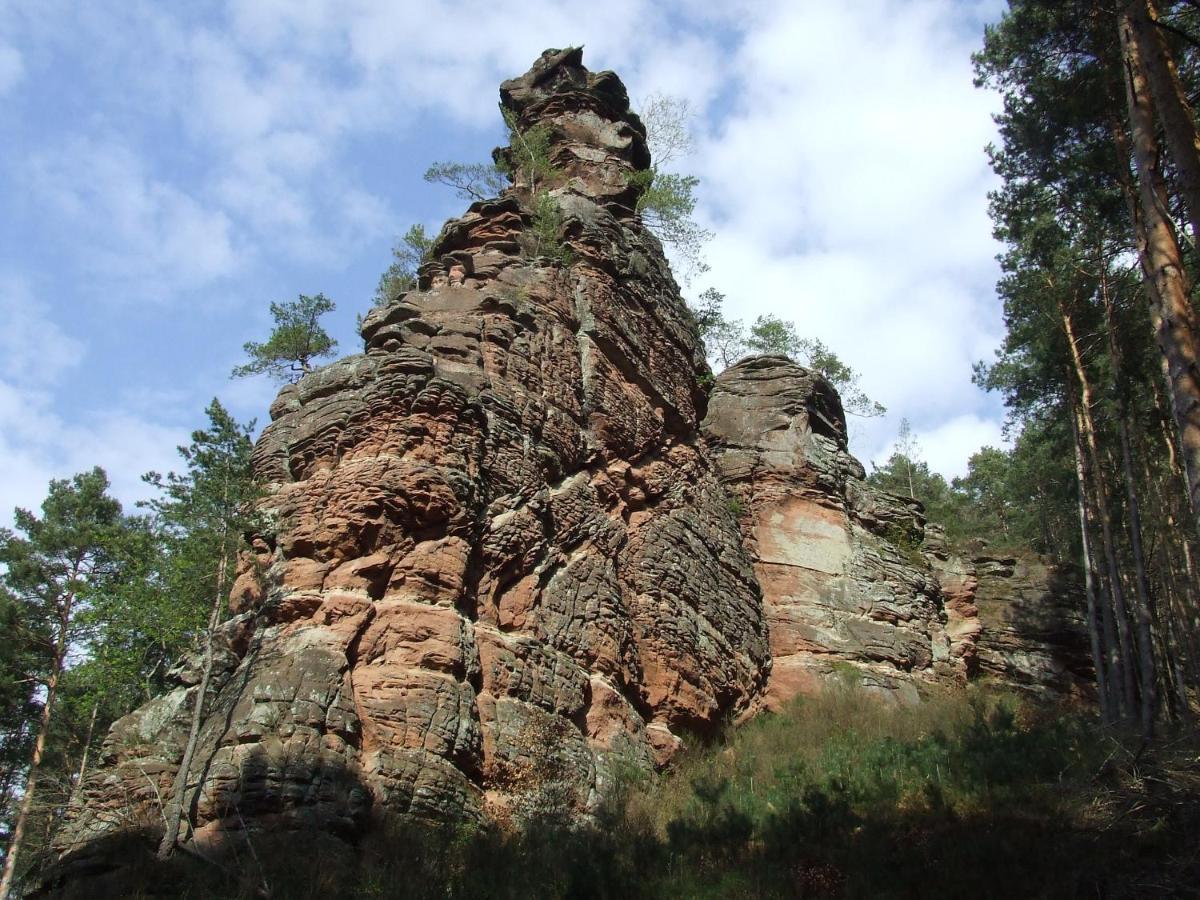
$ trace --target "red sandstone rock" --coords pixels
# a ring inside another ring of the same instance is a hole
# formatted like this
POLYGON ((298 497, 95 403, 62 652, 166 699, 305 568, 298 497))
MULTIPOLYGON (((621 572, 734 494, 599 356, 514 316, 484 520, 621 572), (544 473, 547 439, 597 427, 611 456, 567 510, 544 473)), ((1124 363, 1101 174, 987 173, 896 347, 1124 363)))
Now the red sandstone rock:
MULTIPOLYGON (((281 390, 255 454, 256 472, 269 490, 262 509, 277 526, 245 555, 230 601, 236 616, 222 627, 194 778, 193 841, 214 845, 239 828, 314 828, 353 837, 378 816, 517 820, 540 808, 575 816, 595 807, 619 760, 646 767, 667 764, 690 731, 710 731, 853 671, 870 687, 912 700, 924 683, 961 681, 979 669, 1048 693, 1076 690, 1080 662, 1060 663, 1059 649, 1073 647, 1079 623, 1068 614, 1044 616, 1044 598, 1069 599, 1043 566, 954 556, 926 526, 919 503, 873 490, 847 447, 841 402, 825 379, 779 357, 748 359, 723 372, 708 398, 702 348, 658 243, 639 221, 629 175, 649 165, 643 130, 616 75, 584 70, 578 50, 547 51, 530 72, 501 86, 502 101, 523 127, 549 126, 557 175, 541 185, 559 205, 569 265, 543 253, 527 239, 533 199, 518 159, 515 186, 445 225, 420 273, 419 288, 368 314, 361 327, 366 349, 281 390)), ((178 687, 116 723, 60 839, 62 850, 158 817, 181 754, 199 670, 194 660, 177 671, 178 687)))
MULTIPOLYGON (((595 804, 616 754, 645 766, 666 761, 688 731, 710 729, 755 705, 770 664, 759 590, 724 491, 699 443, 705 364, 698 338, 656 239, 639 223, 629 175, 649 165, 644 133, 616 76, 584 70, 578 49, 545 54, 528 74, 503 84, 501 98, 523 127, 549 126, 558 175, 542 184, 561 208, 570 265, 523 251, 533 200, 518 158, 515 187, 444 226, 420 275, 420 288, 370 313, 361 326, 367 352, 335 363, 282 390, 255 454, 258 475, 269 488, 263 509, 279 527, 265 536, 259 568, 243 567, 234 595, 254 637, 218 680, 202 733, 196 835, 216 835, 233 809, 247 821, 362 828, 371 810, 418 817, 470 818, 497 811, 518 814, 551 774, 575 813, 595 804)), ((116 725, 108 745, 108 766, 86 786, 86 805, 69 830, 75 840, 112 828, 100 811, 123 803, 146 765, 156 768, 158 793, 168 792, 191 693, 184 687, 116 725)))

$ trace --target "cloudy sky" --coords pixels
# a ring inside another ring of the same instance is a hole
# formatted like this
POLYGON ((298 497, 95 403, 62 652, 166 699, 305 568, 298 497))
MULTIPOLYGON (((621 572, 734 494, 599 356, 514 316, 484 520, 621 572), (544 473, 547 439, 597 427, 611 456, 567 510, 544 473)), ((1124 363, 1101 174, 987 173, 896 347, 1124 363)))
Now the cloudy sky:
POLYGON ((0 524, 15 505, 37 507, 48 480, 102 464, 126 503, 142 495, 141 472, 179 467, 176 451, 216 395, 241 419, 263 421, 276 387, 264 378, 230 381, 244 342, 269 333, 268 303, 322 291, 339 305, 326 324, 345 354, 359 350, 354 317, 365 310, 397 236, 414 222, 435 229, 464 204, 420 177, 432 160, 484 160, 503 135, 496 107, 498 82, 523 72, 544 48, 583 44, 588 67, 618 71, 635 101, 659 92, 686 98, 694 111, 695 153, 681 166, 701 177, 701 217, 716 236, 706 252, 712 269, 685 292, 718 287, 737 318, 772 313, 795 322, 801 335, 822 339, 861 373, 864 390, 891 410, 886 418, 855 423, 853 448, 864 461, 885 459, 902 417, 910 419, 927 461, 947 475, 961 474, 972 451, 1000 440, 1002 407, 970 384, 971 363, 991 356, 1002 332, 985 192, 994 185, 982 148, 993 136, 994 97, 973 88, 969 57, 1003 0, 874 0, 762 2, 627 0, 581 3, 528 0, 519 10, 492 0, 234 0, 173 4, 116 0, 0 0, 0 524))

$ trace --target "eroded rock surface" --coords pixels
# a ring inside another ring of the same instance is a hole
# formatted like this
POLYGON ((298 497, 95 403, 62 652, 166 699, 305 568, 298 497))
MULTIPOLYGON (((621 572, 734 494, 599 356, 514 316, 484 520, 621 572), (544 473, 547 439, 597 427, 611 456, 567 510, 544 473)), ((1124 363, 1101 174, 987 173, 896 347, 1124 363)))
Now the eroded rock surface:
MULTIPOLYGON (((235 616, 222 627, 189 796, 189 840, 210 848, 247 829, 316 829, 352 840, 383 814, 434 819, 520 818, 526 810, 583 814, 596 806, 617 762, 650 768, 668 761, 684 739, 848 675, 901 700, 915 700, 922 686, 987 674, 1065 695, 1082 676, 1076 596, 1044 566, 956 555, 926 523, 919 503, 872 489, 848 448, 839 396, 822 377, 777 356, 744 360, 721 373, 712 389, 698 336, 658 244, 634 211, 639 189, 632 175, 650 165, 644 133, 615 74, 587 72, 577 50, 547 51, 526 75, 501 86, 502 103, 521 129, 549 128, 551 173, 510 150, 499 153, 514 169, 514 187, 446 224, 421 268, 418 288, 365 316, 363 350, 282 389, 254 454, 270 523, 244 556, 230 600, 235 616)), ((190 663, 175 673, 177 687, 116 723, 58 841, 64 851, 132 827, 158 825, 179 763, 200 675, 190 663)))
POLYGON ((921 551, 925 523, 918 503, 876 490, 866 483, 863 467, 847 450, 845 417, 837 393, 823 377, 780 357, 757 357, 741 361, 718 375, 703 429, 722 480, 733 496, 746 543, 763 590, 773 663, 767 698, 776 708, 798 693, 816 690, 831 674, 850 673, 868 684, 915 700, 915 683, 942 674, 953 677, 956 666, 946 633, 939 584, 921 551))
MULTIPOLYGON (((355 831, 373 811, 432 818, 504 817, 552 774, 570 788, 558 794, 572 811, 594 804, 614 753, 645 766, 667 760, 685 732, 710 730, 754 705, 770 669, 759 589, 724 490, 699 444, 698 427, 706 400, 699 377, 707 371, 698 337, 657 241, 638 220, 631 176, 649 165, 644 132, 616 75, 584 70, 578 50, 548 51, 527 74, 502 85, 501 100, 522 128, 550 128, 552 175, 531 173, 516 153, 514 187, 445 225, 421 271, 419 289, 369 313, 362 326, 366 351, 317 371, 279 393, 254 457, 275 529, 257 542, 259 573, 247 563, 234 591, 234 639, 203 726, 193 814, 198 839, 251 820, 355 831), (562 214, 554 240, 531 237, 532 211, 548 199, 562 214)), ((171 790, 191 688, 184 686, 117 724, 67 840, 78 841, 113 828, 116 813, 154 819, 153 804, 171 790)))
POLYGON ((1081 576, 1069 566, 1057 565, 1033 555, 1002 557, 979 555, 972 561, 977 573, 978 589, 974 599, 979 615, 978 657, 980 673, 1014 687, 1045 697, 1095 700, 1094 668, 1089 645, 1081 576))

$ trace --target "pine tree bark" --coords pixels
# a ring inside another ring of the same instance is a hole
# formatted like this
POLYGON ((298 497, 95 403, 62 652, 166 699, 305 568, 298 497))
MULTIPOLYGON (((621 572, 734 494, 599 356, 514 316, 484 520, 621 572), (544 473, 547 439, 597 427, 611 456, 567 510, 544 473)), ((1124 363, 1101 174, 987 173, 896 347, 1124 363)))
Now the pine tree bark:
POLYGON ((1193 520, 1200 516, 1200 326, 1190 300, 1190 287, 1158 171, 1160 150, 1156 139, 1154 108, 1130 13, 1127 9, 1119 21, 1119 26, 1133 157, 1137 173, 1140 216, 1140 242, 1144 243, 1147 280, 1154 283, 1153 299, 1157 299, 1157 341, 1167 363, 1173 412, 1179 432, 1193 520))
POLYGON ((1092 557, 1087 509, 1085 471, 1076 418, 1072 417, 1078 497, 1078 505, 1087 605, 1087 619, 1091 653, 1096 677, 1098 697, 1102 721, 1111 725, 1115 720, 1106 654, 1103 645, 1100 628, 1094 564, 1092 557))
MULTIPOLYGON (((1135 573, 1135 610, 1141 683, 1140 710, 1143 736, 1149 737, 1153 732, 1155 711, 1157 703, 1157 684, 1153 646, 1153 610, 1142 540, 1142 527, 1139 498, 1133 470, 1133 457, 1129 429, 1129 411, 1123 388, 1123 357, 1117 335, 1112 296, 1108 288, 1107 275, 1101 272, 1100 284, 1115 392, 1118 407, 1118 426, 1123 475, 1126 489, 1128 528, 1135 573)), ((1078 353, 1077 347, 1072 343, 1073 355, 1078 353)))
POLYGON ((1193 112, 1183 89, 1175 64, 1161 30, 1157 25, 1158 11, 1155 0, 1133 0, 1128 7, 1127 14, 1140 58, 1143 63, 1147 82, 1171 155, 1178 173, 1178 184, 1187 212, 1194 240, 1200 241, 1200 137, 1193 112))

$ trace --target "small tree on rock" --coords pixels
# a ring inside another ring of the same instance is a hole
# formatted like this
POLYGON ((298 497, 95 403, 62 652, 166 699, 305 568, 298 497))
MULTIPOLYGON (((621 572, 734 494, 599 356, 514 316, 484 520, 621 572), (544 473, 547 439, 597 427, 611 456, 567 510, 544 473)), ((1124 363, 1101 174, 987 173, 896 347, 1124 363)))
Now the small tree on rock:
POLYGON ((434 239, 427 234, 422 224, 414 224, 407 230, 393 249, 393 262, 381 277, 374 299, 375 306, 383 306, 389 303, 403 293, 416 288, 420 265, 426 260, 434 239))
POLYGON ((243 377, 266 372, 281 382, 294 382, 312 370, 312 361, 333 355, 337 344, 318 323, 319 317, 335 309, 334 302, 319 293, 313 296, 299 295, 298 301, 290 303, 271 303, 270 309, 275 325, 267 341, 260 343, 251 341, 244 344, 244 350, 250 358, 249 362, 233 369, 232 377, 243 377))
POLYGON ((690 123, 692 117, 689 105, 685 99, 655 93, 643 103, 640 117, 646 129, 648 147, 651 153, 652 167, 631 175, 631 182, 641 189, 636 208, 644 225, 675 250, 686 267, 685 280, 710 268, 701 257, 702 248, 712 239, 712 233, 697 223, 694 214, 697 203, 695 192, 700 183, 697 177, 667 170, 674 161, 691 153, 693 145, 690 123))

